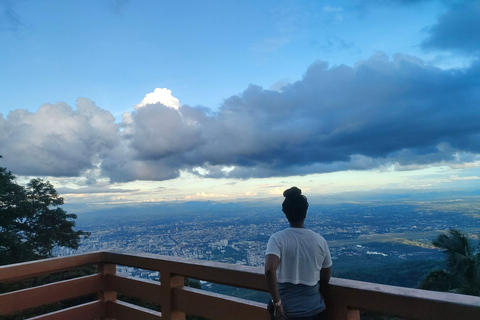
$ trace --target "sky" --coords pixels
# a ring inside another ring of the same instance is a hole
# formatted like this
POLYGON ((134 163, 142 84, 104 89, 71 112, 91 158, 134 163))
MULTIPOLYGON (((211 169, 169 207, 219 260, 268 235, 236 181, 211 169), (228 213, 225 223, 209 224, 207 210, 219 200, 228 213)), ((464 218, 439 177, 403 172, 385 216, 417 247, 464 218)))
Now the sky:
POLYGON ((0 0, 0 156, 0 165, 15 173, 18 183, 26 183, 32 176, 51 181, 68 204, 80 211, 116 206, 175 201, 258 201, 268 199, 280 201, 283 190, 294 185, 301 188, 307 196, 322 198, 341 196, 345 199, 355 193, 371 194, 464 191, 480 190, 480 1, 465 0, 237 1, 132 1, 126 0, 66 1, 0 0))

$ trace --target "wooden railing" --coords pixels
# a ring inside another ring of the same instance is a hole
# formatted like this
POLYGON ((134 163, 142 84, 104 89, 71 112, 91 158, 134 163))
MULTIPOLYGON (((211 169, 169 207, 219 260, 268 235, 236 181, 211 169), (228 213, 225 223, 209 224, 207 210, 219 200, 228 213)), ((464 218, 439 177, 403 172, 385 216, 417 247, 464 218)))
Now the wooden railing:
MULTIPOLYGON (((74 320, 103 319, 132 320, 185 319, 186 314, 196 315, 214 320, 230 319, 235 320, 269 320, 270 316, 266 309, 266 304, 219 294, 184 286, 184 277, 237 287, 266 292, 267 288, 262 269, 251 267, 149 254, 141 254, 106 251, 74 256, 49 259, 0 267, 0 284, 54 273, 88 265, 97 265, 99 271, 95 274, 0 294, 0 317, 64 300, 87 295, 97 294, 92 301, 32 318, 36 320, 74 320), (160 272, 160 282, 124 276, 116 274, 116 265, 132 267, 160 272), (122 301, 119 297, 124 295, 137 298, 161 306, 161 312, 146 308, 122 301)), ((353 320, 360 319, 360 310, 367 310, 406 319, 433 319, 437 320, 448 319, 480 319, 480 297, 435 292, 389 286, 342 279, 332 278, 326 295, 328 315, 327 320, 353 320)))

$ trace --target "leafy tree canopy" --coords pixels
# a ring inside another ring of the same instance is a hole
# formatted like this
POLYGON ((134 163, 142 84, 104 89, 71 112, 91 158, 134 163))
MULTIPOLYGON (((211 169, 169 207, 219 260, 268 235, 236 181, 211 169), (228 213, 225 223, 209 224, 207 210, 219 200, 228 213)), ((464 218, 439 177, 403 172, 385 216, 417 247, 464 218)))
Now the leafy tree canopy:
POLYGON ((428 275, 422 284, 421 288, 430 290, 454 292, 463 294, 480 296, 480 243, 475 243, 463 232, 455 229, 451 229, 445 234, 440 234, 432 243, 444 252, 446 260, 446 270, 434 270, 428 275))
POLYGON ((52 184, 41 179, 33 179, 25 186, 18 185, 15 181, 15 176, 5 168, 0 167, 0 265, 33 260, 52 256, 52 251, 55 246, 64 246, 77 250, 81 238, 88 237, 89 233, 81 230, 74 230, 76 214, 69 214, 61 208, 64 202, 63 198, 58 195, 52 184))

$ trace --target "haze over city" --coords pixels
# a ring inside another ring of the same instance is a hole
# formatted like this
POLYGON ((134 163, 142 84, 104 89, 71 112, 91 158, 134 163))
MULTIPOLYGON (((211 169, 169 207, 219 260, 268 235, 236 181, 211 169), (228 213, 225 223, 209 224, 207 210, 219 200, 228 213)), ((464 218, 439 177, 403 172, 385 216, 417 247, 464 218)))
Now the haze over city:
POLYGON ((297 184, 310 199, 353 199, 355 195, 416 194, 433 192, 479 196, 480 164, 480 1, 380 1, 124 1, 16 1, 0 0, 0 161, 0 165, 12 171, 22 183, 36 176, 51 181, 70 207, 83 211, 115 206, 172 201, 210 200, 215 201, 278 201, 284 189, 297 184))

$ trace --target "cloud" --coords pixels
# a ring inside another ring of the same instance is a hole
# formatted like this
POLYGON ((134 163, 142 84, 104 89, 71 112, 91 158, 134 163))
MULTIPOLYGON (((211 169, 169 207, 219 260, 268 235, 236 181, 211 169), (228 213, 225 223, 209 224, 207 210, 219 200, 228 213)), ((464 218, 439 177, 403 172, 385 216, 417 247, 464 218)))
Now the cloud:
POLYGON ((208 194, 204 192, 200 192, 202 193, 196 193, 195 195, 191 195, 185 196, 185 200, 193 200, 204 199, 209 198, 207 199, 218 198, 227 198, 230 196, 225 194, 220 194, 210 193, 208 194))
POLYGON ((381 5, 388 6, 406 6, 415 5, 424 2, 431 2, 434 0, 358 0, 354 3, 358 6, 377 6, 381 5))
POLYGON ((42 105, 36 113, 29 112, 21 109, 10 112, 7 118, 0 117, 0 149, 4 159, 3 164, 16 174, 23 175, 68 176, 78 176, 85 170, 93 168, 95 160, 102 157, 105 151, 113 147, 117 140, 118 126, 114 123, 115 119, 110 112, 100 109, 90 99, 79 98, 76 105, 77 109, 73 109, 65 103, 47 104, 42 105))
POLYGON ((444 163, 452 164, 478 160, 480 126, 480 116, 477 111, 479 90, 477 80, 480 69, 478 64, 464 70, 442 70, 427 65, 417 58, 399 54, 391 59, 381 52, 368 59, 358 62, 354 67, 342 66, 330 68, 326 62, 319 61, 311 65, 301 80, 284 86, 280 92, 251 85, 242 93, 226 99, 215 115, 205 109, 182 106, 177 110, 158 104, 146 106, 129 115, 125 123, 124 152, 115 157, 108 157, 102 166, 109 176, 121 181, 117 174, 122 173, 125 179, 167 179, 178 177, 182 170, 214 178, 224 177, 241 178, 298 175, 346 170, 364 170, 394 166, 404 170, 444 163), (122 170, 114 168, 123 162, 122 170))
POLYGON ((456 175, 453 175, 449 178, 452 180, 459 180, 463 181, 470 180, 476 180, 480 179, 480 177, 476 176, 460 177, 456 175))
POLYGON ((321 9, 323 9, 323 11, 331 13, 329 12, 341 12, 344 10, 340 7, 333 7, 329 6, 325 6, 321 9))
MULTIPOLYGON (((386 7, 397 8, 417 6, 423 4, 421 3, 426 3, 438 1, 439 0, 356 0, 351 2, 355 11, 362 15, 366 14, 373 8, 386 7)), ((442 1, 445 2, 449 2, 446 0, 442 1)))
POLYGON ((465 0, 458 2, 454 2, 445 13, 440 16, 436 24, 427 28, 428 36, 421 44, 422 48, 426 50, 449 50, 465 54, 476 54, 480 53, 480 27, 480 2, 473 0, 465 0))
POLYGON ((139 190, 137 189, 114 189, 107 187, 101 186, 103 187, 85 187, 74 189, 65 187, 61 187, 57 189, 58 193, 64 195, 81 194, 79 195, 86 194, 101 194, 122 193, 129 193, 136 192, 139 190))
POLYGON ((0 0, 0 31, 18 31, 24 25, 19 16, 13 8, 12 1, 6 0, 0 0))
POLYGON ((151 93, 147 94, 140 104, 135 106, 136 109, 140 108, 149 104, 154 104, 159 103, 164 105, 178 110, 180 106, 179 100, 173 96, 172 97, 171 91, 166 88, 157 88, 151 93))
MULTIPOLYGON (((145 100, 132 113, 125 113, 121 125, 116 125, 110 113, 97 107, 88 99, 79 99, 76 111, 62 103, 42 106, 36 114, 18 110, 11 112, 7 118, 0 117, 0 149, 7 167, 17 174, 44 175, 79 175, 98 167, 102 175, 114 182, 125 182, 135 180, 167 180, 179 177, 183 172, 213 178, 241 178, 285 176, 351 170, 387 169, 410 170, 438 165, 461 166, 480 161, 480 116, 478 109, 480 94, 480 63, 476 62, 467 68, 443 70, 428 65, 418 58, 401 54, 389 57, 380 52, 367 59, 360 61, 352 67, 343 65, 331 67, 325 61, 317 61, 308 68, 300 81, 285 84, 280 92, 250 84, 242 93, 227 98, 216 112, 205 108, 178 104, 173 108, 161 99, 145 100)), ((173 97, 166 101, 177 101, 173 97)))
POLYGON ((322 9, 325 13, 332 15, 334 15, 329 19, 331 19, 336 22, 341 22, 343 21, 343 17, 341 13, 342 11, 343 13, 343 8, 339 7, 324 6, 322 9))
POLYGON ((121 126, 123 130, 119 135, 119 142, 103 161, 101 165, 102 171, 113 181, 124 182, 138 179, 143 180, 166 180, 178 177, 181 170, 203 164, 202 159, 196 159, 196 151, 201 144, 205 143, 202 131, 202 126, 208 126, 209 120, 204 110, 191 108, 187 106, 181 106, 178 110, 160 103, 146 104, 134 112, 124 114, 121 126))
POLYGON ((256 54, 262 55, 272 53, 277 51, 289 43, 291 39, 287 37, 277 37, 279 38, 274 38, 264 39, 261 41, 256 43, 251 49, 252 52, 256 54))
POLYGON ((111 0, 110 5, 111 10, 116 14, 121 15, 125 10, 126 5, 129 3, 129 0, 111 0))

